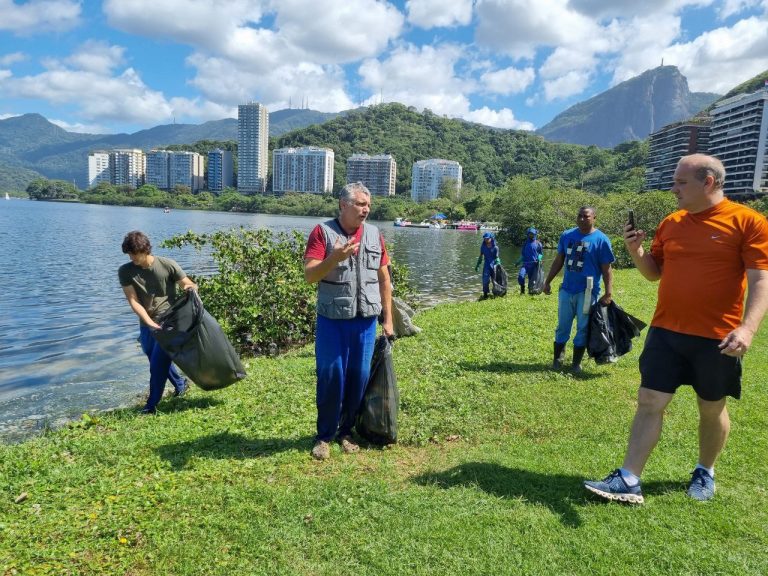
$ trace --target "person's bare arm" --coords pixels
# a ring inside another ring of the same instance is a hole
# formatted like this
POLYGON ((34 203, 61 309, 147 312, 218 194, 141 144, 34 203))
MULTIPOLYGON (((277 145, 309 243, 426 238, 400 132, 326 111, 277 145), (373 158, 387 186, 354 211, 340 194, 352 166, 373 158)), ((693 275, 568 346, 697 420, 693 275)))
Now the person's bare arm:
POLYGON ((551 294, 551 289, 550 282, 555 278, 562 268, 565 260, 564 254, 558 253, 553 261, 546 279, 542 288, 542 291, 546 294, 551 294))
POLYGON ((611 303, 613 290, 613 272, 612 265, 610 263, 601 265, 602 275, 605 286, 605 293, 601 296, 600 301, 601 305, 607 306, 611 303))
POLYGON ((153 321, 144 307, 139 301, 134 287, 129 285, 130 286, 123 286, 123 290, 126 298, 131 308, 143 323, 152 328, 157 329, 161 329, 160 325, 153 321))
POLYGON ((632 259, 635 266, 642 276, 651 281, 656 281, 660 279, 661 275, 661 270, 650 252, 646 252, 642 245, 647 236, 645 231, 631 228, 629 225, 625 225, 624 236, 625 245, 629 254, 632 259))
POLYGON ((318 282, 328 274, 338 263, 351 256, 359 247, 359 243, 351 239, 343 245, 338 238, 332 251, 324 260, 314 259, 305 259, 304 264, 304 270, 305 278, 308 283, 314 283, 318 282))
POLYGON ((379 285, 379 289, 381 298, 383 322, 382 326, 384 334, 389 337, 393 335, 394 331, 392 317, 392 291, 389 273, 387 266, 383 266, 377 270, 379 285))
POLYGON ((721 353, 731 356, 739 357, 744 355, 748 350, 765 314, 768 309, 768 270, 747 269, 747 296, 744 313, 741 325, 729 333, 720 343, 721 353))
POLYGON ((177 282, 178 286, 183 290, 187 290, 191 289, 197 291, 199 287, 187 276, 177 282))

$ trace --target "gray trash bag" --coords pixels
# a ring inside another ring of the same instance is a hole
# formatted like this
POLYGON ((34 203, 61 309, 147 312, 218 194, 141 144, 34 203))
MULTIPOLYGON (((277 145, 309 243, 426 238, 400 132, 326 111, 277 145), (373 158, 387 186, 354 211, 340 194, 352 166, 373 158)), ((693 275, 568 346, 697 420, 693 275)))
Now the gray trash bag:
POLYGON ((401 299, 397 297, 392 297, 392 316, 394 331, 394 335, 398 338, 415 335, 421 332, 421 328, 413 324, 412 319, 415 313, 411 307, 401 299))
POLYGON ((508 278, 506 270, 499 264, 494 266, 491 276, 491 290, 494 296, 505 296, 507 292, 508 278))
POLYGON ((212 390, 226 387, 246 377, 246 373, 237 353, 232 346, 218 323, 205 309, 196 291, 188 290, 185 295, 177 300, 172 307, 157 319, 162 328, 152 333, 163 350, 170 356, 173 361, 196 385, 205 390, 212 390))
POLYGON ((528 280, 528 294, 533 295, 540 294, 543 289, 544 279, 545 281, 543 264, 540 262, 536 265, 536 269, 533 273, 529 275, 528 280))
POLYGON ((397 424, 399 408, 399 395, 392 357, 392 344, 386 336, 382 335, 377 338, 372 359, 370 376, 357 418, 355 427, 358 434, 373 444, 384 445, 396 443, 398 431, 397 424))

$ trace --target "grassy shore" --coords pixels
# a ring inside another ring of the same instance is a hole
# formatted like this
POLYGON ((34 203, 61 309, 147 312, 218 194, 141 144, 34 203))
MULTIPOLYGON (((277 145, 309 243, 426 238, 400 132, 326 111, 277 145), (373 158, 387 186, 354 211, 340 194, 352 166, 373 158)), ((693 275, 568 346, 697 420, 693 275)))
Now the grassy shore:
MULTIPOLYGON (((315 462, 309 457, 314 426, 314 360, 311 346, 277 359, 249 360, 249 379, 215 394, 194 390, 184 398, 163 401, 158 417, 140 417, 128 409, 78 422, 66 429, 18 445, 0 446, 0 574, 169 574, 423 575, 512 574, 768 574, 768 450, 765 445, 768 421, 766 329, 762 330, 746 359, 743 400, 729 404, 733 423, 730 441, 717 466, 718 494, 709 504, 691 501, 683 493, 697 454, 695 396, 689 388, 681 392, 669 408, 662 439, 644 474, 644 507, 599 503, 582 488, 582 479, 601 477, 621 462, 635 402, 641 341, 616 366, 597 366, 591 360, 580 377, 549 371, 557 298, 510 295, 506 298, 439 306, 416 316, 423 333, 395 343, 395 361, 401 393, 400 444, 388 449, 369 448, 356 455, 344 455, 334 445, 330 462, 315 462)), ((628 311, 649 321, 655 301, 655 287, 632 270, 616 272, 616 301, 628 311)))

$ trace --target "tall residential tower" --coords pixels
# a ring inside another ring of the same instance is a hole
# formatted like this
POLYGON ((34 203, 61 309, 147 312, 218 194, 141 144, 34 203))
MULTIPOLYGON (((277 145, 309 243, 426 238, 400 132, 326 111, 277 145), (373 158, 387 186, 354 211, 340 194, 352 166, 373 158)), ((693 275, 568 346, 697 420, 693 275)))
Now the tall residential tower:
POLYGON ((266 107, 258 103, 253 103, 238 105, 238 191, 244 194, 264 193, 266 188, 268 165, 269 116, 266 107))

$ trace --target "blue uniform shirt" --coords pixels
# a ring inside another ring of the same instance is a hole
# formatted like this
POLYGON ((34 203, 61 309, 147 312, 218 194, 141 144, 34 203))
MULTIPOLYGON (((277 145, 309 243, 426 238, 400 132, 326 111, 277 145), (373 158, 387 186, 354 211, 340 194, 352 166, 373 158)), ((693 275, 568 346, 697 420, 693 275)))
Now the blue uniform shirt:
POLYGON ((564 277, 561 289, 571 294, 583 293, 586 288, 586 278, 592 276, 594 280, 592 294, 594 298, 598 298, 600 291, 600 280, 602 276, 602 265, 612 263, 615 259, 610 241, 602 231, 596 230, 588 234, 584 234, 577 227, 564 231, 560 238, 557 249, 559 254, 564 254, 564 277))

